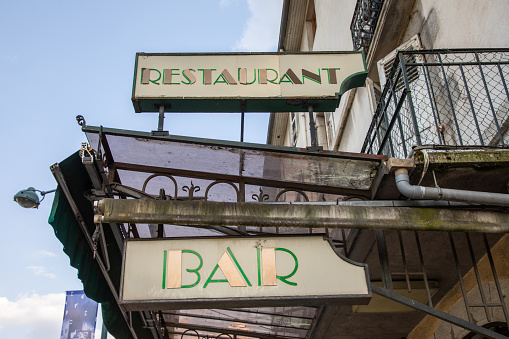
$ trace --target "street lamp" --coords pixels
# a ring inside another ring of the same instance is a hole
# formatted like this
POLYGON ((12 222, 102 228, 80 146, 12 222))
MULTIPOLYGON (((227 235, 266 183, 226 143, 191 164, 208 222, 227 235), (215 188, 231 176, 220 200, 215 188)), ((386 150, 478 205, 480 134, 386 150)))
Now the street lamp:
POLYGON ((32 187, 28 187, 27 189, 19 191, 18 193, 14 195, 14 199, 21 207, 28 208, 38 208, 39 204, 44 198, 46 194, 51 193, 56 191, 56 189, 51 190, 47 191, 41 191, 36 189, 32 187), (42 198, 40 200, 36 192, 39 192, 42 198))

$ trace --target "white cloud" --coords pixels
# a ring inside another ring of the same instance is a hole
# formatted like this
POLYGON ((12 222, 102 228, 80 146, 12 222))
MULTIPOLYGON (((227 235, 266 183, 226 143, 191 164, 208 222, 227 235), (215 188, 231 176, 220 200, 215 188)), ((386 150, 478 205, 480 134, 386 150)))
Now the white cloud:
POLYGON ((26 268, 31 271, 32 271, 33 274, 37 276, 41 276, 52 279, 56 279, 57 277, 55 274, 48 272, 46 267, 42 266, 27 266, 26 268))
POLYGON ((234 49, 238 51, 260 51, 265 52, 272 51, 276 51, 278 43, 279 33, 279 29, 282 11, 282 0, 247 0, 249 9, 251 13, 251 17, 247 21, 244 27, 241 39, 235 45, 234 49))
POLYGON ((62 324, 63 315, 65 304, 65 293, 41 295, 34 293, 30 295, 23 295, 19 297, 14 301, 10 301, 4 297, 0 297, 0 337, 4 338, 9 332, 13 333, 12 328, 19 332, 28 330, 28 336, 25 338, 34 339, 59 338, 62 324))
POLYGON ((40 250, 33 253, 33 256, 38 257, 50 258, 58 256, 56 254, 50 251, 46 250, 40 250))

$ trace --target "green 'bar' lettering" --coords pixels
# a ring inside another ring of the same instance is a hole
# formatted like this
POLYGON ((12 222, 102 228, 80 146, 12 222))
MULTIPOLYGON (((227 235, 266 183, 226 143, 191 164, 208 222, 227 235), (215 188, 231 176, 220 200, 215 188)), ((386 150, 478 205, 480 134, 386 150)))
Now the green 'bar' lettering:
POLYGON ((298 267, 298 260, 294 253, 287 249, 283 248, 275 248, 275 251, 282 251, 290 254, 293 258, 295 262, 295 266, 293 271, 289 274, 285 276, 280 276, 276 275, 276 278, 287 284, 294 286, 297 286, 297 283, 292 282, 287 280, 287 279, 292 277, 297 271, 298 267))
POLYGON ((200 254, 192 250, 182 250, 182 253, 188 253, 193 254, 197 256, 199 260, 199 264, 197 268, 193 269, 186 269, 186 271, 190 273, 194 273, 198 276, 197 277, 196 281, 192 284, 186 285, 182 285, 181 288, 191 288, 195 286, 200 282, 201 278, 201 277, 198 271, 202 268, 203 264, 203 262, 202 258, 200 254))
POLYGON ((205 284, 204 283, 204 288, 206 288, 210 282, 228 282, 228 280, 226 279, 212 279, 212 278, 216 272, 219 267, 219 264, 216 264, 216 265, 212 272, 209 276, 205 284))
POLYGON ((165 289, 166 287, 166 269, 167 263, 166 265, 167 257, 167 252, 165 249, 163 257, 163 268, 162 285, 162 289, 165 289))
POLYGON ((249 280, 242 269, 232 252, 228 246, 227 250, 237 267, 245 280, 249 286, 252 286, 249 280))
POLYGON ((261 252, 260 248, 257 248, 257 263, 258 281, 258 286, 261 286, 261 270, 260 253, 261 252))

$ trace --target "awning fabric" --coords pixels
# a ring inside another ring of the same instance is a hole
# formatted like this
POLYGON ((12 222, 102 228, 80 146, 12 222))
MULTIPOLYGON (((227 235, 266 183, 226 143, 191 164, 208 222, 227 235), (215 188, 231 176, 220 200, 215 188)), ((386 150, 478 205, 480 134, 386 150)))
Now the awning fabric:
MULTIPOLYGON (((86 239, 66 197, 59 185, 56 192, 48 222, 53 228, 56 236, 63 245, 63 250, 69 257, 71 266, 78 270, 78 278, 82 281, 85 294, 90 298, 101 304, 103 320, 108 332, 117 338, 133 338, 112 293, 109 288, 98 264, 93 258, 93 253, 86 239)), ((76 204, 90 234, 94 233, 95 227, 93 220, 93 210, 91 202, 85 198, 84 193, 92 189, 92 184, 77 151, 59 164, 59 165, 72 198, 76 204)), ((104 225, 106 240, 108 247, 111 268, 108 273, 115 286, 120 286, 121 263, 122 259, 120 251, 114 240, 111 229, 108 225, 104 225)), ((143 328, 139 313, 132 313, 133 326, 139 339, 152 338, 151 331, 143 328)))

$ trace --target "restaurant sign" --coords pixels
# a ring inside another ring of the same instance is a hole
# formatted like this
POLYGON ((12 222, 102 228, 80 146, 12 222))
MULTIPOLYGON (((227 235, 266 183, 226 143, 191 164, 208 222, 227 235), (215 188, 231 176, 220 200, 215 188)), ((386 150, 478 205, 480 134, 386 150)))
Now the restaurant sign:
POLYGON ((329 241, 320 236, 287 236, 283 237, 258 237, 236 238, 137 239, 127 240, 124 253, 121 295, 121 302, 127 310, 175 309, 231 307, 277 306, 341 304, 367 304, 371 297, 367 265, 354 262, 342 256, 329 241))
POLYGON ((132 100, 136 112, 158 112, 162 104, 168 112, 270 112, 307 111, 309 103, 315 111, 334 111, 342 94, 351 88, 363 86, 367 73, 364 55, 360 52, 307 52, 305 53, 228 53, 204 54, 157 54, 137 53, 136 58, 132 100))

